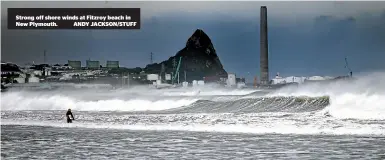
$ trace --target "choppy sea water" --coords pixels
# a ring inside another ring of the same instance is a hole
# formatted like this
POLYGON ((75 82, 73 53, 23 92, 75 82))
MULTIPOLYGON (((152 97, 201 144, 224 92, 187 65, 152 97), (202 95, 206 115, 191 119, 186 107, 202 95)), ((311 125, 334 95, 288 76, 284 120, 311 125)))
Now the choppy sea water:
POLYGON ((1 140, 1 155, 2 159, 108 159, 385 159, 385 138, 373 136, 350 136, 346 135, 336 136, 327 135, 263 134, 259 135, 249 134, 233 134, 202 132, 162 131, 135 131, 111 129, 104 130, 96 129, 74 128, 63 128, 39 126, 28 126, 6 125, 1 127, 2 131, 1 140))
MULTIPOLYGON (((211 87, 182 89, 153 90, 146 88, 134 88, 122 90, 90 89, 72 89, 64 88, 51 91, 28 91, 24 90, 10 91, 1 94, 1 155, 3 159, 160 159, 384 159, 385 127, 385 85, 379 84, 373 85, 370 79, 363 78, 349 84, 345 83, 319 84, 305 85, 298 88, 285 88, 269 92, 252 89, 245 90, 216 88, 211 87), (72 109, 76 119, 73 124, 66 124, 64 115, 68 107, 72 109)), ((377 78, 385 79, 380 73, 377 78)))

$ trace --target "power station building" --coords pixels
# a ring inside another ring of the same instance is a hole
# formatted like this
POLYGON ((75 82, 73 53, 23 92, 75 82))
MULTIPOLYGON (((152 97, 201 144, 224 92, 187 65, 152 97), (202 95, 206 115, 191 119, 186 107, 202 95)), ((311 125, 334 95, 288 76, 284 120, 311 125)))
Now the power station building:
POLYGON ((265 6, 261 6, 260 15, 260 75, 260 84, 263 85, 269 85, 269 79, 268 60, 268 35, 267 16, 267 7, 265 6))
POLYGON ((107 61, 106 66, 108 68, 119 68, 119 61, 107 61))
POLYGON ((69 66, 75 69, 80 69, 81 67, 81 61, 74 61, 68 60, 68 66, 69 66))
POLYGON ((100 69, 100 62, 99 61, 95 61, 87 60, 86 63, 86 67, 90 69, 100 69))

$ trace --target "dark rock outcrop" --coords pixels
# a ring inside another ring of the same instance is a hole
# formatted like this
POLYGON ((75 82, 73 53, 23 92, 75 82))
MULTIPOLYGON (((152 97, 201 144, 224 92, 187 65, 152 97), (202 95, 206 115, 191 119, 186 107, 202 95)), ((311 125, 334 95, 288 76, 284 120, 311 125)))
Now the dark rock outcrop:
POLYGON ((219 80, 220 77, 227 77, 227 73, 224 69, 221 63, 212 43, 210 39, 201 29, 197 29, 193 34, 188 40, 185 47, 181 50, 174 56, 169 58, 169 59, 158 64, 158 63, 147 65, 144 70, 147 73, 155 73, 159 74, 162 70, 167 73, 174 73, 173 63, 179 64, 178 63, 181 56, 182 60, 179 73, 181 81, 184 81, 184 71, 186 71, 187 77, 187 81, 190 82, 193 80, 202 80, 208 77, 213 80, 219 80))

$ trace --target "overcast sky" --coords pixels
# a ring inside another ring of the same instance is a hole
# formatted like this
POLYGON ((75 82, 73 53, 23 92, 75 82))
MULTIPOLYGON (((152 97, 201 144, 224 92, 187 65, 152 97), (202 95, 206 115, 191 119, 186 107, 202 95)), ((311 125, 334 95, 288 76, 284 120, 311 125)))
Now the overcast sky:
POLYGON ((284 75, 344 75, 348 72, 344 67, 344 58, 348 57, 350 67, 356 72, 361 72, 377 70, 384 70, 385 48, 385 2, 256 2, 115 2, 105 1, 95 2, 43 2, 3 2, 1 11, 2 17, 2 44, 1 55, 2 61, 9 61, 21 64, 34 61, 38 63, 43 62, 43 50, 47 50, 47 59, 49 63, 65 63, 69 60, 81 60, 84 64, 86 59, 100 60, 104 64, 106 60, 119 60, 122 65, 129 67, 143 67, 150 62, 150 52, 154 52, 154 61, 159 62, 167 59, 184 47, 186 41, 197 28, 202 28, 211 39, 223 65, 228 72, 234 72, 241 76, 245 76, 250 73, 249 77, 259 73, 259 11, 261 4, 268 7, 269 35, 270 73, 272 77, 277 71, 284 75), (142 30, 135 30, 32 30, 6 30, 6 8, 13 7, 27 7, 54 7, 58 8, 75 7, 126 7, 133 8, 140 7, 142 15, 142 30))

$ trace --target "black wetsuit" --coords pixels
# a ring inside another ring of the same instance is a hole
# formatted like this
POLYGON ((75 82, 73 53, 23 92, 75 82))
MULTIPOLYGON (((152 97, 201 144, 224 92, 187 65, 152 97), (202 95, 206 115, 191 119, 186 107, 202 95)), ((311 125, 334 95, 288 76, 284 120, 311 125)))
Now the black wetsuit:
POLYGON ((67 111, 66 115, 67 119, 67 123, 72 123, 72 120, 74 120, 74 117, 71 111, 67 111), (72 119, 70 117, 71 115, 72 119))

